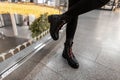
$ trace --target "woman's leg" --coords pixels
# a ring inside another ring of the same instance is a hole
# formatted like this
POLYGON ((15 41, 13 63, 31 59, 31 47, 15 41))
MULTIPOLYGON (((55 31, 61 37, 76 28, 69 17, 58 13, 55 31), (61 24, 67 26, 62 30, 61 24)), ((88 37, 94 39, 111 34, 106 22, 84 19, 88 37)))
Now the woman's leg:
MULTIPOLYGON (((70 21, 70 18, 74 17, 72 16, 77 16, 90 11, 101 7, 103 6, 111 0, 79 0, 78 2, 71 7, 70 7, 68 11, 63 14, 61 14, 65 17, 66 16, 68 18, 69 18, 70 21)), ((67 20, 68 20, 68 19, 67 19, 67 20)))
MULTIPOLYGON (((66 42, 73 42, 74 35, 76 30, 77 24, 78 16, 76 16, 72 17, 72 19, 67 23, 66 34, 66 42)), ((80 0, 69 0, 68 10, 75 4, 80 0)))
POLYGON ((51 37, 55 40, 58 40, 59 38, 59 31, 61 28, 65 23, 69 23, 74 18, 72 17, 77 17, 78 15, 83 14, 90 11, 103 6, 111 0, 78 0, 78 2, 71 6, 68 11, 61 15, 54 15, 48 16, 48 18, 50 25, 50 33, 51 37))
MULTIPOLYGON (((66 40, 64 46, 63 54, 62 55, 67 61, 70 66, 74 68, 78 68, 79 66, 79 64, 72 51, 72 47, 74 35, 76 30, 77 24, 78 16, 74 16, 73 18, 72 16, 71 22, 70 20, 67 24, 66 33, 66 40)), ((80 0, 69 0, 69 4, 68 11, 70 7, 71 7, 79 1, 80 0)))
POLYGON ((78 18, 78 16, 77 16, 73 18, 72 18, 70 22, 68 22, 66 30, 66 42, 73 42, 74 37, 76 30, 78 18))

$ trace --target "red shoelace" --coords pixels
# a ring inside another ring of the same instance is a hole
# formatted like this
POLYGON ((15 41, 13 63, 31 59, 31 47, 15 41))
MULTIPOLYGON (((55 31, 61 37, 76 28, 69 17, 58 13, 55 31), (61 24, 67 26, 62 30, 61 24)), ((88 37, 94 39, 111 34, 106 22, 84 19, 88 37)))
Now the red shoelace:
POLYGON ((73 55, 72 48, 70 48, 69 51, 69 55, 72 59, 73 55))

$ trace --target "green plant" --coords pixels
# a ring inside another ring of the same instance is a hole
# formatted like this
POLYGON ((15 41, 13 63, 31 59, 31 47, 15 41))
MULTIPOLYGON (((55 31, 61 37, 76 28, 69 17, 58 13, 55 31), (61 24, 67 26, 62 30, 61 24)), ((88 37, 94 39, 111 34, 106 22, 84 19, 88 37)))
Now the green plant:
POLYGON ((38 36, 39 35, 43 32, 49 29, 48 16, 48 14, 46 13, 41 15, 40 16, 40 17, 34 20, 32 24, 30 25, 29 29, 31 30, 32 34, 32 36, 33 38, 38 36))

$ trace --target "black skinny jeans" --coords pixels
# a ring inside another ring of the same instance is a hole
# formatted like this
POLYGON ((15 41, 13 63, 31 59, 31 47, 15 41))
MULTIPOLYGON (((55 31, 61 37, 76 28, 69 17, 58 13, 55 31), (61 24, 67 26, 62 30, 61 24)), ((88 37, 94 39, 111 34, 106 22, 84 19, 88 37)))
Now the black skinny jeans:
POLYGON ((77 24, 78 16, 82 14, 90 11, 101 7, 103 6, 111 0, 69 0, 69 2, 68 11, 62 14, 64 17, 64 15, 68 17, 66 18, 70 20, 69 21, 67 24, 66 35, 66 41, 71 41, 72 42, 74 38, 74 35, 76 30, 77 24))

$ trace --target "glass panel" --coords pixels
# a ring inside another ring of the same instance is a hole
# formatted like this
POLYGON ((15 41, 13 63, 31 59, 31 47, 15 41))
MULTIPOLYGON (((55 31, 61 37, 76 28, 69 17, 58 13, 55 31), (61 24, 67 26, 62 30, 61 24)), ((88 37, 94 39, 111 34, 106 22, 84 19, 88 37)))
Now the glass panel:
POLYGON ((1 75, 12 66, 15 66, 16 64, 27 56, 32 54, 31 52, 39 48, 41 47, 39 46, 43 46, 43 44, 42 39, 45 38, 45 40, 44 41, 49 39, 49 37, 45 37, 49 32, 49 24, 47 18, 48 15, 53 14, 58 14, 60 13, 59 9, 55 8, 55 4, 60 4, 53 1, 55 0, 49 1, 50 5, 44 3, 46 1, 44 0, 33 0, 34 3, 29 3, 30 0, 22 0, 9 0, 9 2, 15 2, 17 3, 0 2, 0 5, 4 5, 2 6, 0 6, 0 77, 1 79, 1 75), (43 2, 40 4, 35 4, 38 3, 39 3, 39 1, 43 2), (27 4, 25 1, 28 1, 27 4), (22 1, 22 2, 18 2, 18 1, 22 1), (45 13, 47 12, 48 14, 45 13), (47 6, 44 6, 45 5, 47 6))

